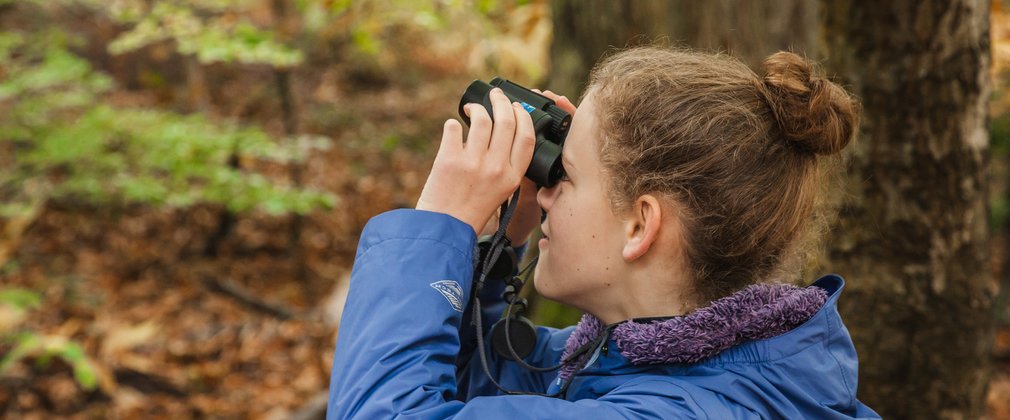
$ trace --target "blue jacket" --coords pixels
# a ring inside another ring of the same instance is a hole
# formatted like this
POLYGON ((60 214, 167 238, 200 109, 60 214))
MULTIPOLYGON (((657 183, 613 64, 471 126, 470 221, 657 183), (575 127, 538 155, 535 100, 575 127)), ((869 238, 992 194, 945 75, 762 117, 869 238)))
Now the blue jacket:
MULTIPOLYGON (((589 365, 574 376, 564 398, 502 394, 488 381, 474 352, 474 336, 466 303, 470 297, 476 237, 470 226, 448 215, 416 210, 393 210, 370 219, 361 236, 352 273, 350 288, 338 335, 330 387, 327 419, 442 418, 514 419, 519 418, 692 418, 715 419, 746 418, 810 418, 825 419, 880 418, 877 414, 856 399, 857 359, 851 339, 835 307, 844 282, 837 275, 823 277, 814 284, 828 291, 827 302, 809 320, 793 330, 773 338, 744 342, 696 364, 633 365, 620 351, 595 352, 589 365)), ((557 372, 534 373, 499 357, 486 345, 491 372, 505 388, 550 393, 558 389, 557 372)), ((531 365, 542 366, 557 365, 573 327, 561 329, 538 327, 537 349, 526 359, 531 365)), ((485 332, 503 311, 499 282, 491 282, 482 294, 485 332)), ((619 349, 612 340, 606 347, 619 349)))

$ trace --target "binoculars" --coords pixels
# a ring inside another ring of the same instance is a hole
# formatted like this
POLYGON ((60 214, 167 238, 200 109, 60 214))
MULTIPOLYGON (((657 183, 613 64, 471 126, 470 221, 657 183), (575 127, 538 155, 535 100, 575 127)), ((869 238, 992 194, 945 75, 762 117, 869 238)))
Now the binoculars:
POLYGON ((499 87, 512 102, 518 102, 531 115, 536 135, 536 142, 533 157, 525 176, 536 183, 538 187, 550 187, 556 184, 565 172, 561 162, 562 146, 571 124, 571 115, 557 106, 553 100, 512 82, 497 77, 486 83, 477 79, 467 87, 460 100, 458 114, 469 127, 470 119, 464 112, 463 107, 468 103, 476 103, 482 105, 493 118, 493 111, 489 93, 495 87, 499 87))

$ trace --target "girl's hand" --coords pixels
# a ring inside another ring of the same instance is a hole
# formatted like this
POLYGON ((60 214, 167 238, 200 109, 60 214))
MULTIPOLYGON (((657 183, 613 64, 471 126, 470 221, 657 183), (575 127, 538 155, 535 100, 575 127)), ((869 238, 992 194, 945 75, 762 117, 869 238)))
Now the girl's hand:
POLYGON ((494 122, 486 111, 480 104, 467 104, 463 109, 471 120, 471 125, 465 144, 462 135, 462 125, 453 118, 445 122, 441 143, 430 174, 423 189, 416 208, 450 215, 470 225, 478 234, 501 203, 507 199, 520 183, 531 161, 535 143, 535 135, 531 116, 516 103, 511 103, 498 87, 489 93, 494 113, 494 122))
MULTIPOLYGON (((506 235, 514 246, 520 246, 526 242, 531 232, 540 224, 541 210, 536 198, 537 192, 536 184, 525 177, 520 185, 520 193, 519 202, 507 228, 506 235)), ((541 92, 537 89, 530 89, 535 92, 545 96, 554 101, 562 109, 574 116, 576 109, 575 105, 566 97, 558 95, 550 91, 541 92)), ((478 236, 494 234, 498 227, 498 213, 496 210, 478 236)))
POLYGON ((549 90, 541 92, 540 90, 536 89, 530 89, 537 93, 547 97, 555 102, 558 107, 567 112, 574 118, 576 110, 576 106, 565 96, 558 95, 549 90))

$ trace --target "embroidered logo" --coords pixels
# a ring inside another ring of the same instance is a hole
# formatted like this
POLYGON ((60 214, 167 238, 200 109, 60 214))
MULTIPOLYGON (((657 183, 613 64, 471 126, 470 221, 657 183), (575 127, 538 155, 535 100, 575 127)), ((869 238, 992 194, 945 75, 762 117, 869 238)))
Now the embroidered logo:
POLYGON ((463 312, 463 292, 462 288, 458 282, 451 280, 440 280, 429 285, 438 291, 449 301, 455 311, 463 312))

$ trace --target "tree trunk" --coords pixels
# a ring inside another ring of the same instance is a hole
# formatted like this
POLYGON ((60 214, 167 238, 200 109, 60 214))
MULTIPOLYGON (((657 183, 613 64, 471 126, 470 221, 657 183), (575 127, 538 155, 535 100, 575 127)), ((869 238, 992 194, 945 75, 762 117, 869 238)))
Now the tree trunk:
POLYGON ((577 97, 584 87, 589 71, 610 47, 623 47, 650 43, 654 41, 667 41, 674 45, 712 51, 728 51, 755 69, 765 57, 780 50, 790 50, 816 57, 817 16, 818 4, 799 0, 776 1, 762 0, 740 2, 728 0, 695 1, 689 0, 644 0, 632 1, 590 0, 553 0, 552 5, 553 34, 551 72, 548 85, 554 91, 577 97))
POLYGON ((987 216, 986 203, 988 152, 987 116, 989 52, 989 3, 982 0, 860 2, 862 1, 825 1, 825 35, 830 67, 863 101, 861 137, 853 148, 847 190, 830 246, 831 269, 848 277, 847 289, 841 301, 841 311, 856 342, 861 361, 859 398, 888 418, 978 418, 983 412, 993 328, 992 300, 995 286, 987 272, 987 216))

